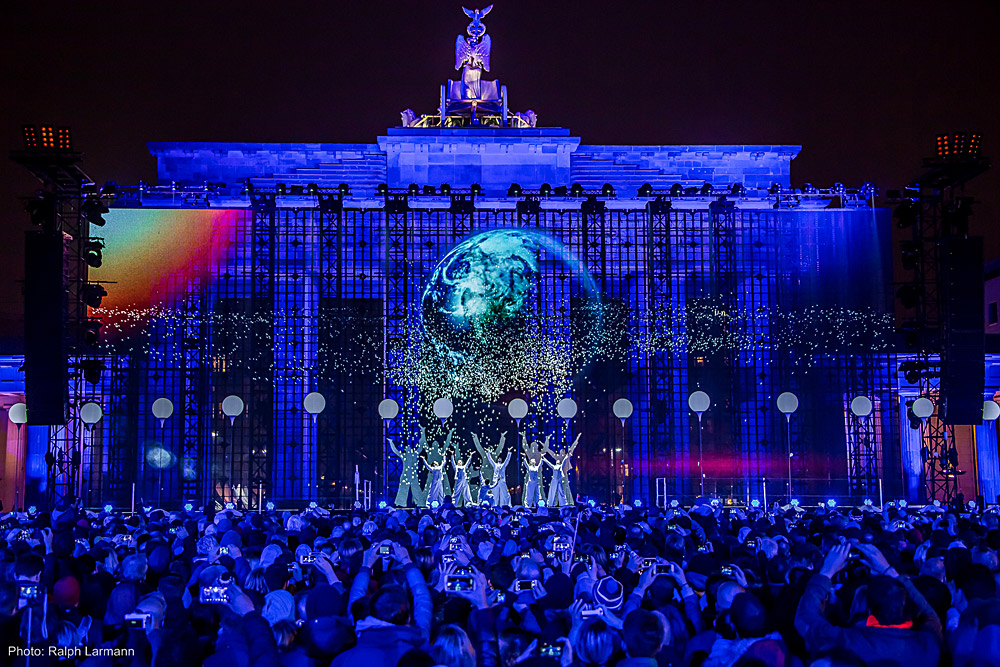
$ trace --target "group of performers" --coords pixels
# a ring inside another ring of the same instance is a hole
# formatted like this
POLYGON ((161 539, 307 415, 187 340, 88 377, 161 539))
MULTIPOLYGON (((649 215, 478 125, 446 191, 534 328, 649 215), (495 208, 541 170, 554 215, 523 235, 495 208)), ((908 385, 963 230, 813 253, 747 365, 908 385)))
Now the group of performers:
MULTIPOLYGON (((443 503, 446 496, 451 496, 455 506, 460 507, 482 504, 510 507, 513 503, 507 481, 507 470, 513 452, 509 448, 504 456, 506 435, 502 435, 494 448, 485 447, 477 434, 472 434, 473 445, 482 458, 482 466, 477 470, 473 464, 476 453, 470 452, 465 457, 459 448, 452 445, 454 430, 447 433, 443 445, 435 441, 428 443, 425 430, 421 427, 421 435, 417 444, 399 449, 392 440, 388 441, 393 452, 403 460, 403 468, 395 503, 397 507, 425 507, 443 503), (446 470, 447 463, 451 464, 454 474, 454 487, 446 470), (421 485, 421 469, 428 471, 426 483, 421 485)), ((579 440, 579 435, 568 448, 550 449, 550 435, 542 442, 530 442, 522 435, 524 478, 523 506, 536 508, 542 501, 548 508, 574 504, 569 479, 571 457, 579 440), (547 496, 544 492, 543 464, 552 470, 547 496)))

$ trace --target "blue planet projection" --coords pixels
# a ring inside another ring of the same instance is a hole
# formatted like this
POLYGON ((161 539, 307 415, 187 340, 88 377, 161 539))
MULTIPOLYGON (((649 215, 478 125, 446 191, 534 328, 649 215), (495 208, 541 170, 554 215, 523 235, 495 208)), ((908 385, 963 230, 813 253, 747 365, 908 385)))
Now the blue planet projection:
POLYGON ((573 359, 576 367, 586 363, 592 355, 600 335, 602 318, 600 295, 587 269, 567 247, 543 234, 521 229, 497 229, 475 235, 455 246, 436 266, 423 291, 421 306, 424 331, 428 339, 454 363, 469 362, 471 356, 517 354, 528 355, 539 346, 561 346, 573 359))

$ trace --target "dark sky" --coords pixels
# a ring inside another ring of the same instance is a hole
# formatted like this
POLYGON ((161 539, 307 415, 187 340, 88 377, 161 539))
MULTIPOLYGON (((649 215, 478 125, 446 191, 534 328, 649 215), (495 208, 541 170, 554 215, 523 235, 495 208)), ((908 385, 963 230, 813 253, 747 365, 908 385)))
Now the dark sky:
MULTIPOLYGON (((1000 2, 948 0, 616 2, 497 1, 485 22, 493 40, 493 74, 509 87, 512 109, 535 109, 542 124, 568 127, 586 143, 783 143, 804 145, 792 168, 793 183, 858 185, 869 179, 884 192, 915 177, 938 132, 972 129, 983 133, 985 154, 1000 156, 1000 38, 1000 2)), ((0 216, 0 341, 18 335, 24 229, 29 225, 16 196, 32 193, 35 183, 4 156, 21 145, 20 126, 27 122, 72 125, 76 147, 86 153, 85 170, 99 182, 154 180, 155 166, 144 145, 148 140, 371 142, 407 108, 429 113, 437 106, 438 85, 451 75, 454 38, 468 24, 459 1, 269 2, 33 2, 8 6, 0 30, 0 216)), ((967 189, 983 200, 974 217, 972 231, 987 234, 987 258, 999 256, 1000 170, 994 169, 967 189)))

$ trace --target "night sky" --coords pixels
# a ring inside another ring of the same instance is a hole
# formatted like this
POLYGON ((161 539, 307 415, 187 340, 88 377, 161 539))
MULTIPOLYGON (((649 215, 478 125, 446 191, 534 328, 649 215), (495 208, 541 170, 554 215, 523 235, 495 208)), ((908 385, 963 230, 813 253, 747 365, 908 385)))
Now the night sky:
MULTIPOLYGON (((969 129, 983 133, 985 154, 1000 160, 999 2, 989 1, 910 1, 572 2, 498 0, 485 22, 493 40, 492 75, 508 86, 513 110, 535 109, 540 125, 568 127, 586 143, 670 143, 803 144, 801 155, 792 163, 793 184, 856 186, 869 179, 883 191, 901 186, 918 174, 921 157, 931 154, 936 133, 969 129)), ((22 123, 72 125, 76 148, 85 152, 84 168, 99 184, 111 179, 123 184, 155 180, 155 165, 144 145, 150 140, 368 142, 399 121, 399 111, 434 112, 440 83, 453 75, 453 41, 468 23, 459 1, 412 2, 98 2, 19 2, 7 9, 0 25, 0 208, 0 352, 19 348, 24 229, 30 226, 18 197, 33 192, 36 183, 5 157, 9 150, 21 148, 22 123)), ((987 259, 999 257, 1000 169, 994 169, 966 189, 982 201, 973 217, 973 232, 987 235, 987 259)))

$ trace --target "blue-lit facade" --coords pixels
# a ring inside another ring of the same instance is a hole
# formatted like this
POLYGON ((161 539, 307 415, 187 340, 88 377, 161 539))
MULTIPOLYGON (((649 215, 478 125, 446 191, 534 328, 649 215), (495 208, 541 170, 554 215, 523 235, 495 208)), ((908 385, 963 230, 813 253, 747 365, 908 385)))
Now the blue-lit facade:
MULTIPOLYGON (((215 211, 220 221, 199 242, 211 246, 192 267, 162 279, 150 304, 166 313, 140 325, 142 343, 123 346, 105 359, 108 369, 97 387, 81 382, 77 401, 96 400, 106 416, 87 437, 82 472, 89 504, 127 501, 133 481, 141 498, 174 502, 212 498, 254 504, 258 489, 278 503, 354 500, 354 472, 372 483, 374 497, 394 498, 401 463, 385 446, 386 437, 414 441, 422 424, 436 440, 444 435, 420 391, 393 373, 419 324, 421 292, 437 264, 451 248, 480 231, 525 227, 566 246, 590 271, 628 351, 624 358, 594 360, 562 395, 525 395, 534 409, 520 425, 529 438, 568 442, 581 432, 574 477, 575 491, 603 501, 624 478, 625 498, 689 497, 699 490, 698 421, 686 405, 689 393, 702 388, 714 398, 701 430, 706 490, 729 497, 787 497, 788 434, 797 495, 873 495, 879 479, 899 493, 903 488, 898 387, 892 354, 860 341, 814 340, 816 322, 789 331, 816 309, 877 318, 887 312, 888 220, 855 190, 792 191, 788 174, 797 146, 586 146, 564 128, 395 128, 372 144, 150 144, 159 166, 159 185, 120 189, 105 235, 123 234, 135 215, 169 216, 197 210, 215 211), (871 396, 876 411, 869 420, 852 419, 845 405, 855 395, 871 396), (563 395, 575 397, 582 410, 571 422, 557 418, 550 406, 563 395), (801 407, 788 424, 774 404, 783 390, 801 396, 801 407), (243 396, 247 410, 230 422, 220 410, 223 396, 243 396), (159 396, 171 399, 177 413, 161 424, 147 409, 159 396), (302 409, 303 397, 314 390, 327 397, 327 408, 315 418, 302 409), (387 396, 404 406, 399 418, 383 423, 375 408, 387 396), (610 414, 612 402, 628 397, 636 408, 624 426, 610 414), (726 314, 710 322, 701 319, 706 309, 726 314), (241 335, 232 333, 232 320, 246 325, 241 335), (509 194, 513 182, 529 194, 509 194), (556 190, 576 183, 580 192, 556 190), (377 193, 383 182, 393 197, 377 193)), ((471 432, 516 435, 504 406, 517 391, 456 413, 449 425, 464 450, 471 432)), ((555 271, 543 273, 545 326, 572 345, 573 289, 555 271)))

